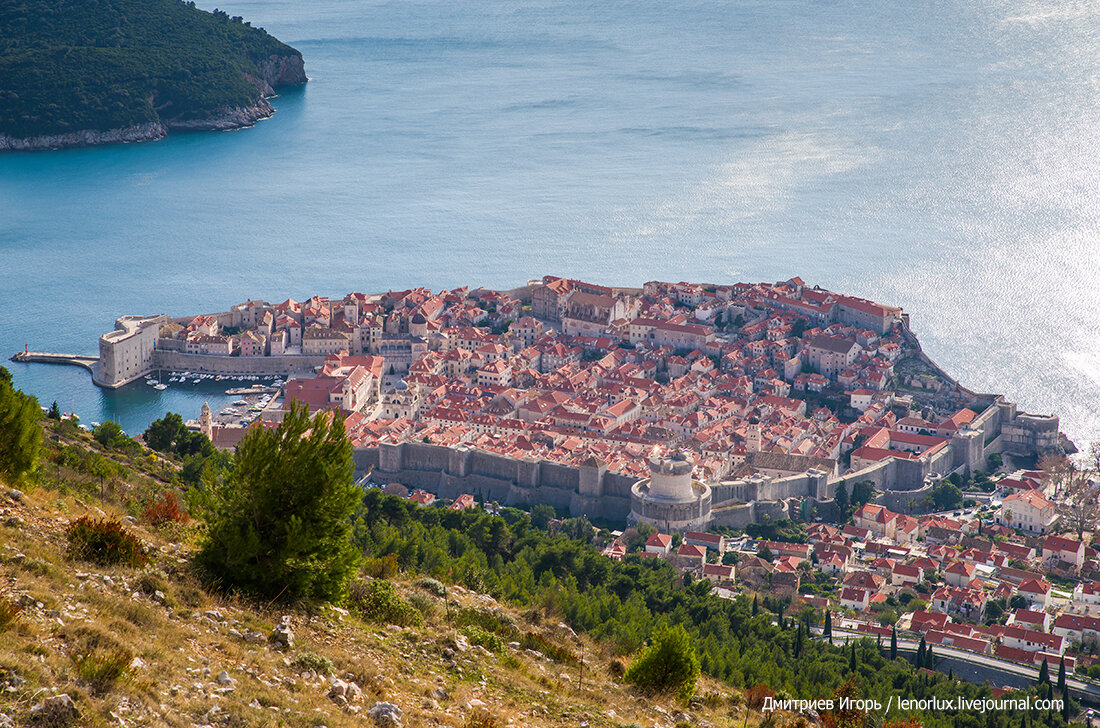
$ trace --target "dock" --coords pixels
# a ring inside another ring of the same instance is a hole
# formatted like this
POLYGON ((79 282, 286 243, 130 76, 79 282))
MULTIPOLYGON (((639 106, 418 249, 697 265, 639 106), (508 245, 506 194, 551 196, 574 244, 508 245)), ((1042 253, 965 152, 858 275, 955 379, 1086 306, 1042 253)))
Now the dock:
POLYGON ((232 396, 266 394, 264 393, 274 394, 280 392, 280 387, 274 387, 259 385, 255 385, 247 388, 232 388, 226 390, 226 394, 232 396))
POLYGON ((79 366, 91 371, 99 359, 97 356, 79 355, 60 353, 23 351, 19 352, 10 357, 10 361, 22 363, 42 363, 79 366))

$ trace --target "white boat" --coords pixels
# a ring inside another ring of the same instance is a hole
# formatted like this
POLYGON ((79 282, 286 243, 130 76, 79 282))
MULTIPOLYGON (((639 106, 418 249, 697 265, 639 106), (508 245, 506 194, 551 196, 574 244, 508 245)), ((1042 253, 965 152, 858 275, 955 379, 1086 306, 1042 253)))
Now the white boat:
POLYGON ((159 390, 166 390, 168 387, 168 385, 163 383, 158 383, 154 385, 154 389, 159 390))

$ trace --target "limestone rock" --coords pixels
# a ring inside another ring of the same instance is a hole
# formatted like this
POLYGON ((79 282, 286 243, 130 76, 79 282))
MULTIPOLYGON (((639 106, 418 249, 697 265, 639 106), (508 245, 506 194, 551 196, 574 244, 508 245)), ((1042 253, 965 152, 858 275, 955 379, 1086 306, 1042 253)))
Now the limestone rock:
POLYGON ((288 648, 294 646, 294 634, 287 623, 283 622, 277 626, 269 637, 269 641, 274 645, 288 648))
POLYGON ((223 670, 217 675, 216 681, 219 685, 231 687, 236 685, 236 680, 230 677, 227 671, 223 670))
POLYGON ((401 726, 401 710, 397 705, 386 702, 377 702, 369 709, 368 714, 375 724, 381 726, 401 726))
POLYGON ((23 500, 24 494, 22 491, 13 488, 7 492, 7 496, 12 500, 17 502, 21 502, 23 500))

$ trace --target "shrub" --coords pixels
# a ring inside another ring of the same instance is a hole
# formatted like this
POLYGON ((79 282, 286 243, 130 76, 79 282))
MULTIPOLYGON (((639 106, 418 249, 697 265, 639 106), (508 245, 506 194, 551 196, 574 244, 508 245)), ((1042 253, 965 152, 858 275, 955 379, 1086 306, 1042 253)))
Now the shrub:
POLYGON ((351 517, 363 496, 355 484, 351 442, 345 434, 343 419, 322 411, 310 419, 308 408, 295 401, 277 429, 256 428, 249 431, 237 447, 232 470, 225 481, 213 484, 194 502, 203 512, 208 531, 196 560, 211 581, 274 601, 341 601, 354 574, 361 554, 351 543, 351 517))
POLYGON ((624 680, 635 685, 644 692, 651 693, 675 692, 683 702, 687 702, 694 692, 696 683, 700 673, 700 663, 691 637, 681 624, 669 629, 663 629, 657 634, 653 644, 634 660, 624 675, 624 680))
POLYGON ((120 564, 137 568, 146 565, 149 561, 148 557, 143 553, 140 540, 124 528, 120 522, 102 519, 92 519, 84 516, 69 524, 66 531, 68 542, 67 555, 72 559, 88 561, 104 566, 120 564))
POLYGON ((74 657, 77 673, 80 679, 89 684, 93 692, 100 695, 109 691, 117 681, 128 675, 133 655, 124 649, 119 648, 111 650, 94 650, 86 654, 79 655, 74 657))
POLYGON ((419 626, 423 624, 423 617, 413 606, 400 597, 392 583, 386 580, 376 580, 366 583, 356 582, 349 591, 349 602, 351 607, 366 620, 383 624, 395 624, 401 626, 419 626))
POLYGON ((541 652, 549 658, 557 662, 571 664, 578 663, 578 657, 571 651, 548 640, 541 634, 534 632, 527 632, 520 637, 521 649, 532 649, 541 652))
POLYGON ((158 591, 165 593, 168 591, 168 584, 167 580, 161 573, 153 571, 146 571, 141 574, 136 581, 137 590, 146 595, 151 595, 158 591))
POLYGON ((168 523, 186 523, 189 519, 189 515, 180 508, 178 497, 174 491, 164 492, 160 501, 153 501, 146 506, 143 513, 143 519, 155 528, 168 523))
POLYGON ((438 616, 440 609, 439 603, 427 595, 419 593, 414 593, 409 598, 409 603, 428 619, 438 616))
POLYGON ((492 652, 497 653, 502 652, 504 648, 504 644, 502 640, 499 636, 474 625, 470 625, 463 628, 461 632, 473 645, 479 645, 492 652))
POLYGON ((479 708, 468 716, 463 728, 500 728, 502 722, 496 717, 483 708, 479 708))
POLYGON ((332 673, 333 669, 333 663, 329 658, 321 656, 311 652, 304 652, 295 656, 291 663, 293 667, 297 668, 304 671, 312 671, 322 675, 328 675, 332 673))
POLYGON ((447 591, 445 586, 439 581, 433 578, 427 577, 422 577, 413 582, 415 586, 435 596, 443 598, 447 597, 447 591))
POLYGON ((6 632, 15 624, 22 609, 22 607, 8 599, 0 597, 0 633, 6 632))

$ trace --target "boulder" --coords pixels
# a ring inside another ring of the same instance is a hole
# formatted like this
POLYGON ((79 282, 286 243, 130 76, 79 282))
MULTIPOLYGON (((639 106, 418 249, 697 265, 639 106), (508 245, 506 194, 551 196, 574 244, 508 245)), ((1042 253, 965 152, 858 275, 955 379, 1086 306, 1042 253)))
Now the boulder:
POLYGON ((224 686, 235 686, 237 681, 230 677, 227 671, 223 670, 217 675, 216 680, 217 684, 224 686))
POLYGON ((294 646, 294 634, 287 623, 283 622, 276 627, 270 636, 269 641, 274 645, 288 648, 294 646))
POLYGON ((401 711, 399 707, 393 703, 383 702, 377 702, 369 709, 368 714, 377 726, 401 726, 401 711))
POLYGON ((24 494, 22 491, 13 488, 7 491, 7 496, 12 500, 17 502, 21 502, 23 500, 24 494))

